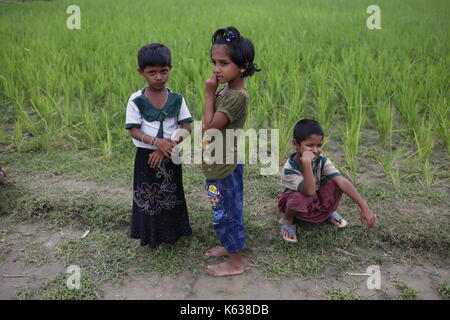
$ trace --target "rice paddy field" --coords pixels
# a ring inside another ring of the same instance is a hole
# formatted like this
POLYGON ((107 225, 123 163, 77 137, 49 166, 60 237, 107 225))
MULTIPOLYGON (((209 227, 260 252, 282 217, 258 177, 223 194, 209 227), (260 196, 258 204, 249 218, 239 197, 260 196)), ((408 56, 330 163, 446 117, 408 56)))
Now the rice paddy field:
MULTIPOLYGON (((43 151, 65 149, 95 149, 108 157, 123 151, 128 139, 123 130, 126 101, 132 92, 145 85, 136 70, 136 52, 142 45, 152 42, 166 43, 172 51, 174 66, 169 87, 184 94, 195 119, 200 120, 202 116, 204 83, 211 71, 209 56, 210 38, 216 28, 231 25, 238 27, 244 35, 252 39, 256 48, 256 62, 263 71, 249 80, 248 85, 252 100, 248 127, 280 129, 280 154, 284 157, 293 125, 302 117, 316 118, 327 132, 331 128, 341 137, 349 172, 356 172, 358 150, 362 129, 375 128, 379 147, 388 154, 400 146, 413 148, 425 182, 429 185, 434 183, 431 158, 435 149, 450 151, 448 94, 449 90, 449 4, 445 1, 379 1, 382 29, 369 30, 365 24, 370 15, 365 11, 371 3, 366 1, 284 1, 276 6, 270 1, 230 1, 219 4, 213 1, 66 1, 1 4, 1 18, 0 85, 2 98, 9 103, 4 110, 0 137, 11 142, 20 150, 43 151), (66 25, 69 15, 65 11, 69 5, 79 5, 81 29, 69 29, 66 25), (5 120, 14 122, 13 132, 8 132, 5 120)), ((383 162, 388 172, 390 159, 383 162)))
MULTIPOLYGON (((444 212, 419 236, 422 226, 412 226, 403 234, 387 221, 375 239, 390 239, 390 244, 407 247, 414 243, 428 251, 438 247, 444 251, 443 258, 448 259, 450 226, 448 216, 450 130, 449 86, 450 74, 450 2, 443 0, 379 0, 375 1, 347 0, 220 1, 201 0, 143 0, 123 1, 117 0, 75 1, 33 1, 0 3, 0 164, 6 164, 17 177, 51 170, 52 176, 80 170, 96 181, 115 181, 119 184, 131 185, 134 148, 124 127, 126 106, 130 94, 146 85, 137 71, 136 53, 146 43, 162 42, 172 50, 173 68, 168 86, 184 95, 194 120, 202 120, 204 83, 212 71, 209 53, 211 36, 218 27, 234 26, 254 42, 256 53, 255 62, 262 71, 247 80, 251 102, 246 128, 279 130, 280 167, 289 153, 293 126, 300 118, 314 118, 322 124, 326 134, 325 149, 334 154, 333 161, 358 186, 362 186, 362 193, 372 205, 384 199, 408 201, 419 190, 426 190, 425 198, 438 204, 433 208, 444 212), (374 4, 379 5, 381 29, 369 29, 367 8, 374 4), (72 14, 65 11, 71 4, 80 7, 80 29, 69 29, 66 22, 72 14), (98 164, 76 162, 78 157, 87 156, 98 164), (382 180, 382 188, 373 187, 382 180), (74 165, 66 165, 70 158, 74 165)), ((38 209, 6 200, 20 193, 19 199, 29 199, 17 190, 3 189, 4 210, 10 212, 16 207, 25 212, 47 212, 42 202, 54 209, 61 200, 34 198, 40 204, 38 209)), ((279 177, 259 178, 250 171, 246 178, 254 182, 247 191, 249 201, 258 199, 259 183, 275 204, 279 177)), ((197 169, 188 169, 187 193, 197 191, 195 185, 202 185, 202 177, 193 177, 197 169)), ((279 268, 269 258, 267 274, 288 275, 285 264, 279 268)), ((126 225, 127 205, 119 208, 121 216, 119 225, 126 225)), ((273 216, 264 220, 278 235, 275 224, 273 216)), ((248 206, 251 212, 265 209, 248 206)), ((88 291, 87 298, 96 297, 88 291)), ((22 296, 30 292, 22 289, 22 296)))

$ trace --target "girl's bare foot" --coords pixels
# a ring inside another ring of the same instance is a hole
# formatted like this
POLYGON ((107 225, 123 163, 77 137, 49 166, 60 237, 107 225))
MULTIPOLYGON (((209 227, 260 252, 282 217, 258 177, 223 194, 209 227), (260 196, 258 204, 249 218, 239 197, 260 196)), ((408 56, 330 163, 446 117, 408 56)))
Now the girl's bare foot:
POLYGON ((244 271, 244 267, 242 264, 238 265, 233 265, 229 262, 219 264, 207 266, 207 271, 210 275, 218 277, 232 275, 238 275, 243 273, 244 271))
POLYGON ((208 250, 205 254, 206 256, 217 257, 227 256, 229 255, 227 251, 224 247, 220 246, 221 247, 214 247, 208 250))

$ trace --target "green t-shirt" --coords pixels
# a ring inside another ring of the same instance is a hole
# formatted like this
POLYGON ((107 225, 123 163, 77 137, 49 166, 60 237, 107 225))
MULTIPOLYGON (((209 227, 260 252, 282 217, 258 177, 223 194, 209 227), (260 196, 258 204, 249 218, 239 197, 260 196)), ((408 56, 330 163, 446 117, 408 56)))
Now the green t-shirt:
POLYGON ((231 138, 230 132, 228 132, 229 139, 227 139, 227 129, 232 129, 232 133, 236 129, 243 129, 247 117, 249 98, 248 93, 246 88, 238 88, 229 90, 222 94, 220 90, 216 96, 215 107, 215 111, 226 113, 230 121, 230 122, 220 130, 223 139, 222 148, 222 164, 218 163, 207 164, 208 159, 204 156, 209 153, 205 148, 211 147, 211 158, 218 159, 218 158, 214 149, 219 146, 214 136, 211 136, 203 141, 203 156, 204 154, 202 169, 203 173, 207 179, 220 180, 225 178, 231 174, 237 166, 239 159, 237 159, 237 138, 231 138), (232 163, 227 163, 227 152, 228 154, 228 160, 233 159, 232 163), (227 147, 227 143, 232 143, 234 147, 227 147))

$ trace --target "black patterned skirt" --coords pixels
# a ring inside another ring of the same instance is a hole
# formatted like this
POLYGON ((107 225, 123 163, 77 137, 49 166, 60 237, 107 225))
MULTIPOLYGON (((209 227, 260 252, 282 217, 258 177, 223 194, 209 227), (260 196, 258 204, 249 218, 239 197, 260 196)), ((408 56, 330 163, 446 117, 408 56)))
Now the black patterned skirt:
POLYGON ((162 243, 173 244, 181 237, 191 235, 192 231, 190 226, 187 207, 182 182, 182 169, 181 165, 175 165, 170 159, 166 158, 161 165, 159 169, 151 168, 148 164, 148 159, 149 155, 153 150, 142 148, 137 148, 134 172, 133 203, 131 221, 131 226, 130 237, 134 239, 140 239, 140 245, 144 246, 148 244, 152 249, 162 243))

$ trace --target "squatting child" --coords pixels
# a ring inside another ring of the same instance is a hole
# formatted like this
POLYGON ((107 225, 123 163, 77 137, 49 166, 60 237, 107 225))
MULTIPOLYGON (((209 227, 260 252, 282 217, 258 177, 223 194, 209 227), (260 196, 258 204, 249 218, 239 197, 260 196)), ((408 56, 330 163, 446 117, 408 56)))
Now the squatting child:
POLYGON ((282 170, 281 185, 278 207, 283 216, 279 221, 282 239, 288 242, 297 242, 297 226, 294 222, 294 218, 309 222, 321 222, 326 221, 340 228, 347 226, 348 222, 341 217, 336 211, 343 193, 349 196, 361 209, 360 216, 361 223, 366 223, 370 229, 376 221, 376 215, 372 213, 367 204, 350 181, 344 177, 328 158, 321 155, 324 137, 324 133, 319 123, 313 120, 303 119, 295 125, 292 143, 296 150, 287 160, 282 170))
POLYGON ((143 46, 138 52, 138 71, 149 85, 133 93, 128 100, 126 115, 126 127, 129 131, 136 149, 134 171, 133 200, 130 237, 136 239, 140 239, 140 246, 149 245, 152 249, 160 245, 165 248, 173 244, 182 236, 192 235, 182 181, 182 167, 173 163, 170 157, 174 145, 182 140, 184 136, 171 138, 174 133, 180 126, 190 132, 190 123, 192 119, 184 98, 181 94, 173 91, 166 87, 172 65, 170 51, 164 44, 153 43, 143 46))

